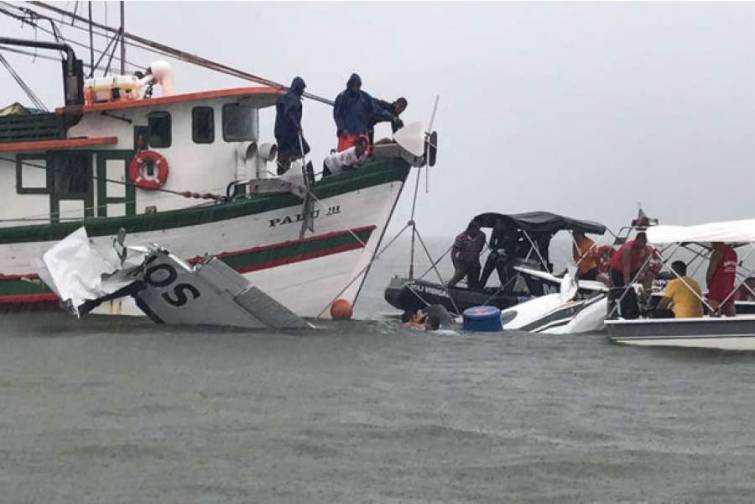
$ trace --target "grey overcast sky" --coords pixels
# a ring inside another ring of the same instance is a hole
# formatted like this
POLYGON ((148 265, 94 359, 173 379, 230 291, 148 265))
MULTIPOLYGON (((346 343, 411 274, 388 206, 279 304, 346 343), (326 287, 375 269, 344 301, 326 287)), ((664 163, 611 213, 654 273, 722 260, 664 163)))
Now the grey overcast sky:
MULTIPOLYGON (((410 102, 404 121, 428 121, 435 94, 441 96, 436 126, 440 136, 439 164, 431 171, 430 194, 421 193, 417 221, 425 235, 453 235, 477 212, 545 210, 602 221, 614 229, 632 218, 640 201, 648 212, 671 224, 754 217, 752 197, 755 160, 755 4, 727 3, 240 3, 211 2, 127 3, 127 30, 287 84, 294 75, 304 76, 310 92, 334 98, 354 70, 362 76, 365 91, 389 100, 404 95, 410 102)), ((57 64, 5 54, 48 106, 58 106, 62 99, 57 64)), ((305 101, 304 128, 317 164, 336 141, 330 107, 305 101)), ((244 85, 237 79, 176 63, 178 89, 185 91, 244 85)), ((3 102, 28 101, 3 70, 0 74, 3 102)), ((33 38, 35 32, 3 17, 0 21, 0 33, 33 38)), ((409 216, 411 191, 406 190, 392 227, 399 228, 409 216)), ((145 67, 154 58, 130 48, 127 59, 145 67)), ((272 139, 272 111, 264 111, 262 136, 272 139)), ((117 24, 117 3, 107 5, 108 23, 117 24)), ((103 22, 106 8, 102 3, 94 5, 95 18, 103 22)), ((85 49, 78 54, 87 61, 85 49)))

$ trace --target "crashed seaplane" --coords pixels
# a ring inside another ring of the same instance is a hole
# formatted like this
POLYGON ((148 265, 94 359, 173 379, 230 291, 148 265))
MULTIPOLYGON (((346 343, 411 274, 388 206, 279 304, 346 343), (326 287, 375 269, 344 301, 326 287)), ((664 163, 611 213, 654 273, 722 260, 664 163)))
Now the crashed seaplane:
POLYGON ((131 297, 139 309, 155 323, 217 325, 256 328, 290 329, 311 328, 310 324, 254 286, 245 278, 217 258, 207 257, 190 264, 158 245, 125 246, 125 231, 121 230, 110 249, 98 250, 90 241, 85 228, 81 227, 45 252, 37 266, 39 276, 59 298, 67 309, 76 316, 85 315, 103 303, 131 297))

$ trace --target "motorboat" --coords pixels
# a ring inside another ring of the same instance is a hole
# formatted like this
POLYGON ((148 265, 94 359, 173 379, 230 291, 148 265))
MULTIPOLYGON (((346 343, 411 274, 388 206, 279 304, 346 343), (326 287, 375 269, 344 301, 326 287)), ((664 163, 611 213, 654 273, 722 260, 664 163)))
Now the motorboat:
MULTIPOLYGON (((755 314, 738 312, 734 317, 717 316, 713 308, 704 296, 700 300, 705 310, 705 316, 697 318, 652 318, 652 309, 640 309, 640 318, 628 319, 619 317, 615 308, 609 308, 608 318, 605 323, 610 340, 616 343, 639 346, 684 347, 731 350, 755 350, 755 314)), ((749 249, 744 258, 738 259, 737 280, 727 299, 745 298, 736 301, 735 305, 738 311, 742 309, 749 311, 754 295, 748 281, 755 268, 744 267, 748 271, 742 272, 743 265, 755 250, 755 219, 750 219, 689 226, 678 226, 660 225, 647 229, 648 242, 659 246, 657 253, 666 269, 673 258, 691 257, 687 266, 693 276, 709 258, 711 253, 711 243, 720 242, 741 249, 749 249)))
MULTIPOLYGON (((473 288, 462 286, 447 287, 444 283, 431 281, 426 278, 430 271, 419 277, 394 277, 384 291, 385 300, 394 307, 403 310, 416 310, 432 304, 440 304, 449 311, 457 314, 472 306, 491 305, 503 309, 517 305, 534 297, 558 292, 563 275, 555 275, 549 257, 550 240, 560 231, 580 231, 587 234, 604 235, 607 229, 604 225, 596 222, 576 219, 543 211, 516 214, 484 213, 473 218, 484 228, 492 229, 499 222, 505 223, 516 237, 515 257, 512 258, 510 271, 504 279, 499 271, 500 282, 497 286, 473 288)), ((579 281, 579 297, 588 297, 604 286, 599 282, 579 281)))

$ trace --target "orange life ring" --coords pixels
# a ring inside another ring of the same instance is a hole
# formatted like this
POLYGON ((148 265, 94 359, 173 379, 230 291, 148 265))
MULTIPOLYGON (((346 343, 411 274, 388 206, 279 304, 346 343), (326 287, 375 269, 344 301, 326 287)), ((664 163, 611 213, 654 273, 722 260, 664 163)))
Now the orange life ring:
POLYGON ((130 162, 128 169, 129 179, 138 187, 145 190, 155 190, 160 188, 166 183, 169 173, 169 168, 167 160, 158 152, 147 150, 142 150, 137 153, 130 162), (151 164, 153 175, 148 175, 147 171, 151 164))

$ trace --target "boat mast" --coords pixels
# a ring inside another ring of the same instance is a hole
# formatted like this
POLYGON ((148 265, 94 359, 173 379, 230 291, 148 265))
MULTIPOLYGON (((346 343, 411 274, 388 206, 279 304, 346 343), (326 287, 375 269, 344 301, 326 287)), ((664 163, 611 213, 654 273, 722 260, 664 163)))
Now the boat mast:
POLYGON ((124 34, 125 32, 125 0, 120 0, 120 34, 121 40, 120 57, 121 61, 120 68, 120 74, 125 76, 126 72, 125 68, 126 58, 126 47, 124 34))
POLYGON ((90 63, 90 71, 89 76, 90 78, 94 76, 95 67, 94 56, 93 28, 92 21, 92 4, 91 0, 88 3, 88 15, 89 21, 88 25, 89 41, 90 63))

